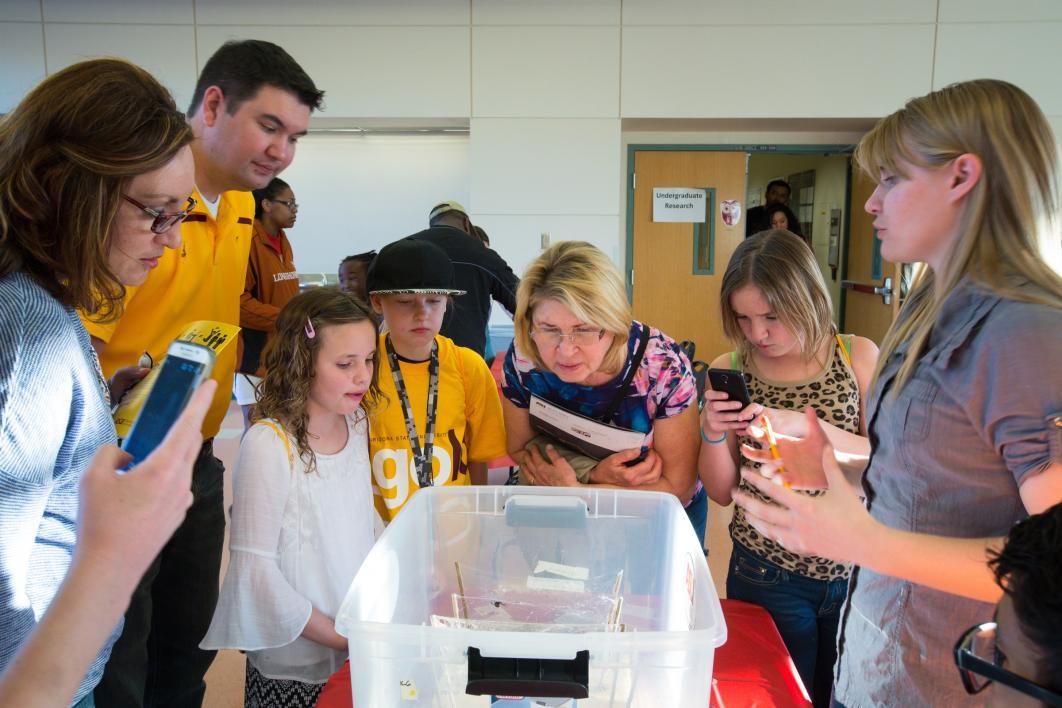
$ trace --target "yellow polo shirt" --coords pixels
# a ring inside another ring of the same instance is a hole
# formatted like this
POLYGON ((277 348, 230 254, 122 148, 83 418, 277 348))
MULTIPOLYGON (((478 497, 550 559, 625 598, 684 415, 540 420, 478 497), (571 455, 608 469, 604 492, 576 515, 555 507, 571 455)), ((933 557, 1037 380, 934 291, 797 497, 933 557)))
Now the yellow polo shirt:
MULTIPOLYGON (((216 219, 203 204, 202 196, 196 191, 197 206, 181 225, 182 244, 177 249, 167 249, 144 283, 127 289, 123 315, 119 321, 102 324, 81 316, 90 335, 104 341, 106 346, 100 360, 105 376, 110 377, 119 368, 136 364, 142 354, 147 351, 155 362, 161 361, 169 345, 185 326, 196 320, 215 320, 239 326, 240 298, 244 290, 254 215, 254 199, 250 192, 229 191, 221 194, 216 219)), ((217 357, 212 376, 220 384, 202 428, 203 438, 212 438, 217 434, 230 402, 237 348, 234 341, 217 357)))
MULTIPOLYGON (((457 345, 445 336, 435 336, 439 346, 439 373, 436 424, 432 461, 434 486, 470 485, 469 463, 489 461, 506 455, 506 439, 501 405, 496 383, 483 358, 472 350, 457 345)), ((389 524, 420 487, 402 407, 393 379, 384 343, 386 334, 380 336, 378 347, 379 357, 378 385, 385 398, 370 416, 369 446, 375 507, 383 520, 389 524)), ((421 446, 426 428, 428 381, 428 362, 414 363, 399 360, 399 364, 409 398, 421 446)))

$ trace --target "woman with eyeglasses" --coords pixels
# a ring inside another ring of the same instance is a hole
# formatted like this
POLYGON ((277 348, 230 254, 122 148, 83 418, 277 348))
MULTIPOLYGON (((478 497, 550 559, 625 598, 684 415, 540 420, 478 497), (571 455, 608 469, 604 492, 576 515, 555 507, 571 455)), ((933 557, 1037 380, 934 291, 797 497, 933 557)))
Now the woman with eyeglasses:
POLYGON ((245 287, 240 300, 240 327, 238 364, 234 382, 234 395, 243 412, 245 428, 249 425, 248 417, 257 397, 257 389, 266 371, 260 360, 265 346, 275 333, 275 323, 280 311, 299 291, 299 284, 291 246, 285 230, 293 227, 297 219, 298 205, 291 187, 280 178, 273 178, 266 187, 253 191, 255 202, 255 213, 245 287))
POLYGON ((137 374, 107 382, 76 311, 81 309, 104 319, 120 317, 126 287, 142 284, 165 250, 180 245, 180 222, 193 205, 192 131, 170 95, 148 72, 124 61, 108 59, 78 63, 49 76, 0 122, 0 671, 12 665, 0 688, 0 705, 90 704, 124 609, 144 570, 183 518, 190 501, 191 463, 202 441, 198 430, 214 387, 204 385, 164 446, 125 475, 116 474, 130 459, 117 449, 110 407, 137 374))
POLYGON ((584 241, 559 242, 542 253, 528 268, 520 282, 514 321, 515 339, 504 362, 503 404, 509 453, 520 467, 523 483, 544 486, 600 485, 631 489, 671 492, 685 505, 703 544, 708 500, 696 476, 697 436, 697 388, 688 360, 674 340, 658 330, 634 320, 622 276, 603 252, 584 241), (605 434, 570 452, 562 442, 574 443, 570 433, 559 432, 551 421, 561 419, 581 429, 579 416, 610 428, 605 434), (604 439, 628 441, 626 449, 601 448, 604 439))
MULTIPOLYGON (((986 560, 1016 522, 1062 501, 1062 279, 1050 264, 1062 262, 1058 155, 1052 131, 1039 107, 1022 89, 1001 80, 977 80, 952 85, 916 99, 883 120, 860 141, 855 157, 862 169, 879 183, 866 204, 887 261, 925 264, 885 339, 866 406, 871 455, 841 468, 814 417, 797 439, 779 441, 782 475, 776 481, 746 470, 742 477, 779 505, 769 505, 739 490, 734 496, 757 531, 790 550, 855 564, 840 624, 834 700, 841 705, 975 705, 955 676, 951 652, 956 630, 984 620, 1001 594, 986 560), (829 488, 829 493, 813 497, 797 494, 777 481, 803 488, 829 488), (862 485, 865 507, 852 485, 862 485)), ((779 472, 769 453, 757 453, 769 475, 779 472)))

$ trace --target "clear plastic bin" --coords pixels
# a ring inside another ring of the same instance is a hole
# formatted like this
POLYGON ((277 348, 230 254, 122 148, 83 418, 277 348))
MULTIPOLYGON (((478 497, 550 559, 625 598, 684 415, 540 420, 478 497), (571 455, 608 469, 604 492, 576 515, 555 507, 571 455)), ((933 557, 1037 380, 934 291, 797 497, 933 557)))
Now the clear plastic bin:
POLYGON ((417 493, 376 543, 353 582, 335 623, 339 632, 348 637, 354 704, 358 708, 407 706, 488 706, 491 695, 553 697, 552 705, 567 704, 562 697, 576 698, 578 708, 613 706, 708 706, 715 648, 726 642, 726 629, 718 598, 704 556, 683 508, 672 495, 650 492, 495 486, 430 488, 417 493))

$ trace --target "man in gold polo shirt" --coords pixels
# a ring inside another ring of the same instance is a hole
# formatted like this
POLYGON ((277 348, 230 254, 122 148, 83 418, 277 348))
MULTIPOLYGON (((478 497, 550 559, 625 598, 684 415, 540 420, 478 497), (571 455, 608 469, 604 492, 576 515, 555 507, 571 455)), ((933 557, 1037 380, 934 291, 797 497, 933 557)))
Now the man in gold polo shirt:
MULTIPOLYGON (((182 225, 182 246, 167 251, 144 284, 128 290, 124 313, 117 323, 85 322, 106 374, 136 364, 145 351, 157 362, 184 327, 195 320, 215 320, 237 325, 250 245, 254 204, 250 190, 263 187, 293 161, 296 140, 306 132, 312 110, 319 108, 323 94, 290 55, 277 45, 263 41, 226 42, 206 63, 198 80, 188 113, 193 130, 197 206, 182 225)), ((94 694, 99 706, 201 706, 205 688, 203 677, 215 654, 198 648, 216 606, 224 526, 222 463, 213 456, 212 442, 228 409, 236 355, 235 344, 219 355, 213 371, 219 389, 202 428, 204 443, 193 472, 194 501, 185 520, 148 571, 132 599, 123 630, 94 694)))

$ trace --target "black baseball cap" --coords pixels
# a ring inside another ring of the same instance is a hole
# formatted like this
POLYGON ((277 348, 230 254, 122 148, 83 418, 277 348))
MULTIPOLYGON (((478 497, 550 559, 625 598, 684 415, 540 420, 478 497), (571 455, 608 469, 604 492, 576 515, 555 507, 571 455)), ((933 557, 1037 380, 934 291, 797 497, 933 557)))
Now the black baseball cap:
POLYGON ((387 245, 380 251, 369 267, 366 276, 368 294, 429 294, 462 295, 466 292, 454 288, 454 273, 451 260, 443 250, 429 242, 408 237, 387 245))

